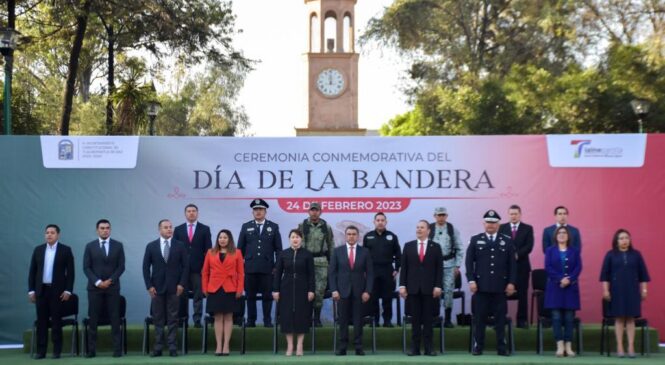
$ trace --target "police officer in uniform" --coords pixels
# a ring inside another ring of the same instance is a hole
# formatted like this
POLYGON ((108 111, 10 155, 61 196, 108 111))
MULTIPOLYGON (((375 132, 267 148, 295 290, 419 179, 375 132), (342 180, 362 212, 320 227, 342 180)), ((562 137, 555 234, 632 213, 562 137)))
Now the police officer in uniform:
POLYGON ((435 223, 430 223, 430 231, 429 238, 437 243, 441 246, 443 255, 443 283, 444 299, 445 317, 444 326, 447 328, 453 328, 454 326, 451 321, 451 317, 453 302, 453 292, 455 285, 455 277, 460 274, 460 267, 462 263, 463 255, 463 247, 459 230, 446 220, 448 216, 446 207, 436 207, 434 213, 435 223))
POLYGON ((334 247, 334 240, 331 226, 324 220, 320 218, 321 212, 321 205, 317 202, 311 202, 309 208, 309 218, 306 219, 297 227, 304 235, 303 247, 312 253, 314 258, 315 284, 314 317, 315 326, 319 327, 322 325, 320 317, 323 300, 328 280, 328 266, 334 247))
POLYGON ((508 356, 505 341, 505 319, 507 311, 507 297, 515 293, 516 271, 516 264, 514 246, 509 236, 498 233, 500 217, 496 211, 490 210, 484 214, 484 224, 485 232, 474 236, 470 240, 466 255, 466 273, 470 290, 473 294, 472 303, 474 333, 472 355, 481 355, 483 350, 485 334, 485 320, 490 314, 494 316, 498 355, 508 356))
POLYGON ((368 232, 363 239, 363 247, 368 248, 373 262, 374 279, 373 292, 371 296, 372 300, 372 307, 375 317, 375 321, 378 326, 380 315, 379 307, 379 297, 382 302, 383 311, 384 327, 393 327, 391 322, 392 316, 392 299, 396 284, 396 277, 400 269, 401 255, 401 250, 397 236, 393 232, 386 230, 387 219, 383 212, 377 212, 374 217, 375 230, 368 232))
POLYGON ((262 293, 262 299, 263 319, 265 327, 272 327, 271 313, 272 301, 272 288, 273 274, 276 257, 282 250, 282 243, 278 225, 266 219, 266 211, 269 206, 263 199, 255 199, 250 204, 254 219, 243 224, 239 235, 237 248, 241 251, 245 261, 245 291, 247 295, 247 303, 248 327, 255 327, 257 315, 256 302, 256 293, 262 293))

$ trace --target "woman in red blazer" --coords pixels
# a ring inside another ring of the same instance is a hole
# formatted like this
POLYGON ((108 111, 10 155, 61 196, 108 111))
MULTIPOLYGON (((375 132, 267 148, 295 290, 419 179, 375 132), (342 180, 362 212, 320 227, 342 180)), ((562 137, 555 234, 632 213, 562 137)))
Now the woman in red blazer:
POLYGON ((244 262, 241 252, 235 246, 232 234, 229 230, 223 229, 217 235, 215 247, 209 250, 205 257, 202 273, 202 291, 207 298, 206 311, 214 314, 214 323, 216 342, 215 356, 229 356, 229 344, 232 331, 234 313, 240 309, 239 300, 244 290, 244 262))

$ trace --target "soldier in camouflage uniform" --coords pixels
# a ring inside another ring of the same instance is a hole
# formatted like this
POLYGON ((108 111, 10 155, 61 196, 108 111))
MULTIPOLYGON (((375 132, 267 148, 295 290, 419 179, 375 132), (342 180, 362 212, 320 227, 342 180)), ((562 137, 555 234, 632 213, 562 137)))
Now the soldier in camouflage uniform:
POLYGON ((334 247, 332 228, 327 222, 320 218, 321 210, 320 202, 311 202, 309 210, 309 218, 304 220, 298 227, 304 236, 303 247, 312 253, 314 257, 315 283, 315 295, 314 306, 315 326, 321 327, 321 310, 323 303, 324 294, 327 286, 328 266, 334 247))
POLYGON ((444 326, 448 328, 454 327, 451 321, 451 315, 453 303, 453 292, 455 284, 455 276, 460 275, 459 269, 461 265, 464 253, 459 230, 453 227, 451 223, 447 222, 447 209, 444 207, 437 207, 434 212, 435 223, 430 223, 430 234, 429 238, 435 241, 441 246, 443 255, 443 284, 445 316, 444 326))

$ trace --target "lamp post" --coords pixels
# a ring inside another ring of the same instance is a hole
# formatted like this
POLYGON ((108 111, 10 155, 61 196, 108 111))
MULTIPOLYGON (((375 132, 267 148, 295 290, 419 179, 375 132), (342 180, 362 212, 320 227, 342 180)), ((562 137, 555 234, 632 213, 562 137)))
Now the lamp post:
POLYGON ((636 116, 638 116, 639 133, 643 133, 643 120, 648 116, 650 106, 650 102, 644 99, 635 99, 630 102, 633 111, 636 116))
POLYGON ((159 102, 153 101, 152 101, 148 103, 148 105, 147 114, 150 120, 149 129, 149 134, 150 136, 154 136, 154 131, 155 133, 154 126, 155 120, 159 112, 160 106, 159 102))
POLYGON ((12 79, 13 57, 13 52, 16 47, 16 45, 19 33, 12 28, 0 28, 0 51, 5 59, 5 68, 4 91, 3 97, 4 105, 3 111, 4 119, 4 135, 11 135, 11 123, 12 119, 11 114, 11 89, 12 79))

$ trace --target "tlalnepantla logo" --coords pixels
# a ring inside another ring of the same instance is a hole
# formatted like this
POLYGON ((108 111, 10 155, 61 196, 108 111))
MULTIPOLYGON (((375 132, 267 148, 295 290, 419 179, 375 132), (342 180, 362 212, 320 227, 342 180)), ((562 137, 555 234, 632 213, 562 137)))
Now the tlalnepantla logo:
POLYGON ((604 134, 582 135, 546 135, 549 162, 551 167, 595 167, 604 168, 643 167, 646 150, 647 134, 604 134))
POLYGON ((598 158, 622 158, 624 149, 620 146, 612 145, 607 145, 600 147, 593 145, 591 139, 586 139, 584 140, 571 140, 571 145, 575 146, 574 153, 574 158, 591 158, 589 157, 598 158))
POLYGON ((569 143, 574 146, 575 146, 574 153, 574 158, 578 158, 582 155, 582 151, 584 147, 585 146, 591 144, 591 140, 573 140, 569 143))

